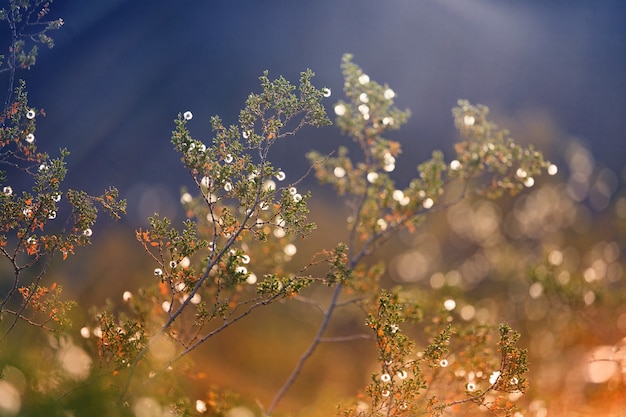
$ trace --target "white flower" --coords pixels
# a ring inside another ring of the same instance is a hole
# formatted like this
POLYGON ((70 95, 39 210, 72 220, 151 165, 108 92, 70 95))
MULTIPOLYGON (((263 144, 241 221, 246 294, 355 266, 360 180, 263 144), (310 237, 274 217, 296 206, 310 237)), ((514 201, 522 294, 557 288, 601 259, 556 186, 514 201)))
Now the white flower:
POLYGON ((387 88, 384 92, 383 95, 385 99, 390 100, 394 98, 395 97, 395 93, 391 88, 387 88))
POLYGON ((48 219, 52 220, 56 218, 57 214, 56 211, 51 211, 49 215, 48 214, 48 219))
POLYGON ((201 144, 200 149, 199 147, 199 152, 203 152, 202 153, 206 151, 206 146, 205 144, 201 144))
POLYGON ((169 266, 172 268, 176 268, 177 264, 177 262, 173 260, 171 262, 170 260, 169 266))
POLYGON ((205 402, 201 400, 197 400, 196 402, 196 406, 195 407, 197 412, 199 413, 203 413, 207 411, 208 410, 207 406, 205 402))
POLYGON ((339 104, 334 107, 335 114, 338 116, 342 116, 345 114, 346 110, 346 109, 345 105, 341 104, 339 104))
POLYGON ((362 115, 369 115, 369 106, 366 105, 366 104, 362 104, 358 106, 359 113, 360 111, 362 115))
POLYGON ((211 187, 212 183, 212 179, 210 177, 206 176, 204 176, 201 180, 201 186, 207 188, 211 187))
POLYGON ((284 248, 284 253, 288 256, 292 256, 296 254, 297 252, 297 248, 294 244, 288 243, 284 248))
POLYGON ((474 392, 476 389, 476 384, 472 382, 469 382, 466 386, 467 391, 472 392, 474 392))
POLYGON ((80 329, 80 333, 81 337, 85 338, 85 339, 89 338, 91 333, 88 327, 83 327, 80 329))
POLYGON ((516 172, 516 176, 523 179, 527 177, 527 172, 521 168, 518 168, 516 172))
POLYGON ((343 178, 346 174, 346 170, 342 167, 335 167, 333 172, 336 177, 339 178, 343 178))
POLYGON ((394 123, 394 119, 391 117, 384 117, 382 121, 383 125, 393 125, 394 123))
POLYGON ((39 171, 41 172, 46 171, 48 170, 48 166, 44 164, 41 164, 39 167, 39 171))
POLYGON ((4 193, 7 197, 8 196, 12 195, 13 192, 12 187, 8 186, 4 186, 6 187, 3 187, 3 195, 4 193))
POLYGON ((250 132, 248 131, 244 131, 242 132, 242 136, 244 139, 248 139, 250 135, 250 132))
POLYGON ((383 390, 381 394, 384 397, 388 397, 390 395, 390 391, 388 390, 383 390))
POLYGON ((379 174, 376 172, 370 172, 367 174, 367 178, 368 182, 373 183, 379 178, 379 174))
POLYGON ((257 281, 257 277, 254 273, 250 273, 248 277, 246 279, 246 283, 250 284, 251 285, 255 284, 257 281))
POLYGON ((492 386, 493 385, 497 382, 500 376, 501 372, 499 371, 495 371, 490 375, 489 382, 492 386))
POLYGON ((469 115, 465 115, 463 121, 466 126, 470 126, 474 125, 475 121, 475 119, 473 116, 469 115))
POLYGON ((192 119, 193 117, 193 115, 191 111, 185 111, 183 115, 184 119, 187 120, 187 121, 192 119))
POLYGON ((162 276, 163 274, 163 273, 162 269, 158 268, 155 268, 154 271, 154 275, 157 276, 162 276))
POLYGON ((224 159, 225 162, 229 164, 233 161, 233 158, 231 154, 227 154, 224 159))
POLYGON ((58 193, 53 195, 53 199, 55 202, 59 202, 61 199, 61 194, 58 193))
POLYGON ((440 367, 447 367, 448 365, 449 364, 447 359, 441 359, 439 363, 440 367))
POLYGON ((223 187, 226 192, 230 192, 232 189, 232 184, 230 182, 226 182, 223 187))
POLYGON ((180 200, 181 204, 187 204, 192 202, 193 200, 193 198, 190 193, 186 192, 181 195, 180 200))
POLYGON ((27 242, 27 244, 31 245, 35 245, 37 244, 37 240, 36 238, 31 236, 31 237, 28 238, 26 242, 27 242))
POLYGON ((26 135, 26 142, 31 143, 33 143, 35 141, 35 137, 34 134, 30 133, 26 135))
POLYGON ((403 191, 399 190, 394 190, 392 194, 392 199, 398 202, 399 202, 404 198, 404 194, 403 191))
POLYGON ((359 83, 363 85, 369 83, 370 79, 370 78, 367 74, 363 74, 358 77, 358 79, 359 83))
POLYGON ((133 296, 131 292, 129 291, 125 291, 122 296, 123 301, 127 302, 131 300, 133 296))
POLYGON ((92 232, 93 233, 91 229, 89 228, 88 228, 84 230, 83 233, 84 236, 88 237, 92 236, 92 232))
POLYGON ((324 97, 329 97, 331 96, 331 92, 330 88, 326 88, 326 87, 322 89, 322 93, 324 97))
POLYGON ((296 195, 297 193, 297 188, 295 187, 291 187, 290 186, 289 191, 291 195, 296 195))
POLYGON ((462 165, 460 161, 456 160, 454 160, 450 162, 450 169, 456 171, 460 169, 461 169, 462 165))
POLYGON ((197 293, 190 298, 190 302, 195 305, 199 304, 201 301, 201 295, 197 293))
POLYGON ((282 228, 278 227, 273 230, 273 233, 274 237, 279 238, 279 239, 285 236, 286 234, 285 230, 282 228))
POLYGON ((380 376, 381 381, 386 383, 391 381, 391 376, 387 373, 385 373, 380 376))
POLYGON ((168 301, 164 301, 162 304, 162 308, 164 312, 169 312, 171 308, 171 303, 168 301))
POLYGON ((425 209, 429 209, 434 205, 434 201, 430 198, 426 198, 423 202, 422 204, 425 209))
POLYGON ((240 274, 244 274, 244 276, 248 272, 246 267, 244 266, 239 266, 236 268, 236 272, 240 274))
POLYGON ((242 256, 242 263, 247 264, 250 262, 250 256, 246 254, 242 256))
POLYGON ((293 194, 293 198, 295 202, 299 202, 303 199, 302 198, 301 194, 296 193, 294 196, 293 194))
POLYGON ((455 300, 451 299, 448 299, 444 301, 444 307, 447 311, 451 311, 455 309, 456 305, 456 304, 455 300))
POLYGON ((183 268, 188 268, 190 266, 190 262, 191 262, 189 257, 185 256, 180 262, 180 266, 183 268))
POLYGON ((406 379, 408 377, 408 373, 404 370, 402 370, 397 373, 398 378, 402 379, 406 379))
POLYGON ((547 172, 548 174, 552 176, 557 174, 558 170, 558 169, 557 165, 553 164, 552 164, 548 167, 547 172))
POLYGON ((286 174, 282 171, 279 171, 275 176, 278 181, 282 181, 286 178, 286 174))
POLYGON ((363 103, 368 103, 369 101, 369 99, 366 93, 361 93, 359 96, 359 100, 363 103))
POLYGON ((26 114, 27 119, 29 119, 31 120, 35 118, 36 114, 34 110, 30 109, 29 109, 26 114))
POLYGON ((533 186, 534 184, 534 178, 532 177, 527 177, 524 181, 524 185, 529 188, 533 186))

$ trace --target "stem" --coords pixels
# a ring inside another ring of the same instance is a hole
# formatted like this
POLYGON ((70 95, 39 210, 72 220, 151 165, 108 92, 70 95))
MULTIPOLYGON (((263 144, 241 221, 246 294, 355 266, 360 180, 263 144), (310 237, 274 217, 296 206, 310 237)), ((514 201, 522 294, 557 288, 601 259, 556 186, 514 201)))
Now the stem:
POLYGON ((324 316, 321 324, 316 335, 307 349, 301 356, 298 362, 290 375, 278 392, 274 398, 265 415, 269 417, 288 390, 294 383, 303 368, 305 363, 313 353, 317 347, 323 340, 323 336, 328 326, 331 317, 336 307, 339 296, 342 290, 342 285, 340 282, 336 287, 329 307, 324 316))

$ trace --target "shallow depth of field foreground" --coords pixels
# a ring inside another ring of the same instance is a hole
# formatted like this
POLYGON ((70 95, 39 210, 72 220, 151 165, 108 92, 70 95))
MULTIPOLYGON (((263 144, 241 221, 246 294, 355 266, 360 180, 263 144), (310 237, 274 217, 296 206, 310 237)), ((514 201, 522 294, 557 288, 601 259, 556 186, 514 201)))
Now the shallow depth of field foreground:
POLYGON ((625 293, 626 197, 623 135, 626 119, 626 70, 624 5, 614 1, 592 8, 582 1, 550 6, 529 1, 508 5, 483 0, 403 2, 319 2, 297 6, 275 2, 210 5, 156 1, 149 8, 124 0, 96 6, 73 1, 6 0, 0 8, 0 416, 137 416, 313 417, 426 416, 623 416, 626 412, 626 314, 625 293))

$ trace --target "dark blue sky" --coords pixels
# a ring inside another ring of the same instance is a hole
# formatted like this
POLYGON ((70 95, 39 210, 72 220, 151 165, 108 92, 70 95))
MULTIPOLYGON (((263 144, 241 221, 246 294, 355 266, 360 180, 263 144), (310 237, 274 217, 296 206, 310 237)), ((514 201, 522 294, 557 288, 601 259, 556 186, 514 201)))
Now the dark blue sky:
MULTIPOLYGON (((574 137, 589 146, 598 162, 620 172, 626 151, 626 2, 621 0, 583 1, 420 0, 211 1, 57 0, 52 5, 52 17, 63 17, 66 26, 52 34, 58 44, 52 51, 42 51, 36 67, 21 75, 28 80, 32 105, 45 108, 47 117, 38 122, 38 145, 52 153, 61 146, 70 148, 70 183, 96 193, 109 184, 118 186, 131 205, 142 205, 166 212, 177 203, 178 186, 190 183, 168 141, 177 113, 190 109, 195 115, 190 127, 196 137, 210 141, 209 116, 219 113, 228 124, 233 122, 250 91, 258 91, 258 77, 264 69, 296 82, 299 72, 309 67, 317 73, 316 84, 333 88, 328 110, 341 96, 342 80, 339 65, 343 52, 354 53, 356 62, 375 80, 388 83, 399 94, 396 103, 414 113, 408 126, 393 137, 403 143, 406 159, 399 171, 408 173, 435 148, 449 150, 456 137, 449 112, 459 97, 490 106, 495 116, 511 122, 514 136, 528 132, 527 121, 537 115, 556 137, 545 143, 549 156, 556 159, 574 137)), ((344 141, 333 128, 309 130, 274 151, 275 161, 295 177, 303 174, 304 152, 314 148, 328 151, 344 141)))

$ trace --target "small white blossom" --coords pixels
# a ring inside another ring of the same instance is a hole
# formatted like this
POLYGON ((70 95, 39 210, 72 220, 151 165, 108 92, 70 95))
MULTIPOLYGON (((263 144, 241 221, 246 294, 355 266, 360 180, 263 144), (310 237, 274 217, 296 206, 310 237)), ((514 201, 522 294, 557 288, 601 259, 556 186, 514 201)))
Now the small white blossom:
POLYGON ((207 411, 208 410, 207 406, 205 402, 201 400, 197 400, 196 403, 195 407, 197 412, 199 413, 203 413, 207 411))
POLYGON ((39 171, 41 172, 46 171, 48 170, 48 166, 44 164, 41 164, 39 167, 39 171))
POLYGON ((162 276, 163 274, 163 273, 162 269, 158 268, 155 268, 154 271, 154 275, 157 276, 162 276))
POLYGON ((297 248, 294 244, 288 243, 284 248, 284 253, 288 256, 292 256, 296 254, 297 252, 297 248))
POLYGON ((373 183, 375 183, 378 178, 379 178, 379 174, 376 172, 370 172, 367 174, 367 178, 368 182, 373 183))
POLYGON ((390 100, 394 98, 395 97, 395 93, 391 88, 387 88, 384 92, 383 95, 385 99, 390 100))
POLYGON ((26 114, 27 119, 31 120, 35 118, 36 114, 34 110, 33 109, 29 109, 26 114))
POLYGON ((88 237, 92 236, 92 232, 93 233, 91 229, 89 228, 88 228, 84 230, 83 233, 84 236, 88 237))
POLYGON ((248 277, 246 279, 246 283, 250 284, 251 285, 255 284, 257 281, 257 277, 254 273, 250 273, 248 277))
POLYGON ((59 202, 61 199, 61 194, 58 193, 53 195, 53 199, 55 202, 59 202))
POLYGON ((384 397, 388 397, 390 395, 390 391, 388 390, 383 390, 381 393, 382 396, 384 397))
POLYGON ((369 98, 366 93, 361 93, 359 97, 359 100, 363 103, 367 103, 369 102, 369 98))
POLYGON ((239 266, 236 268, 236 272, 244 275, 248 272, 246 267, 244 266, 239 266))
POLYGON ((263 185, 263 189, 267 191, 269 190, 272 191, 276 190, 276 184, 273 180, 269 179, 265 181, 263 185))
POLYGON ((391 376, 387 373, 383 373, 380 377, 381 381, 386 383, 391 381, 391 376))
POLYGON ((402 379, 406 379, 408 376, 408 372, 407 374, 406 370, 402 370, 397 373, 398 378, 402 379))
POLYGON ((250 256, 246 254, 242 256, 242 263, 247 264, 250 262, 250 256))
POLYGON ((56 211, 51 211, 49 215, 48 214, 48 219, 52 220, 56 218, 57 214, 56 211))
POLYGON ((123 301, 127 302, 131 300, 133 296, 131 292, 129 291, 125 291, 122 296, 123 301))
POLYGON ((399 190, 394 190, 392 194, 392 199, 398 202, 399 202, 404 198, 404 194, 403 191, 399 190))
POLYGON ((342 167, 335 167, 334 172, 333 170, 334 175, 338 178, 343 178, 346 174, 346 170, 342 167))
POLYGON ((233 156, 231 154, 227 154, 224 159, 225 162, 229 164, 233 161, 233 156))
POLYGON ((3 195, 4 193, 7 197, 8 196, 12 195, 13 192, 12 187, 8 186, 4 186, 6 187, 3 187, 3 195))
POLYGON ((331 96, 331 92, 330 88, 326 88, 326 87, 322 89, 322 93, 324 97, 329 97, 331 96))
POLYGON ((83 327, 80 329, 80 333, 81 337, 85 338, 86 339, 90 337, 91 333, 88 327, 83 327))
POLYGON ((476 389, 476 384, 472 382, 469 382, 466 386, 467 391, 472 392, 474 392, 476 389))
POLYGON ((195 305, 199 304, 201 301, 201 295, 197 293, 191 297, 190 302, 195 305))
POLYGON ((293 198, 295 202, 300 202, 302 199, 302 195, 297 193, 294 196, 293 194, 293 198))
POLYGON ((499 371, 495 371, 490 375, 489 382, 492 386, 493 385, 497 382, 500 376, 501 372, 499 371))
POLYGON ((394 123, 394 119, 391 117, 384 117, 382 121, 383 125, 393 125, 394 123))
POLYGON ((518 168, 516 172, 516 176, 523 179, 527 177, 527 172, 521 168, 518 168))
POLYGON ((200 182, 202 187, 209 188, 212 184, 212 180, 210 177, 206 176, 204 176, 201 180, 200 182))
POLYGON ((524 185, 529 188, 533 186, 534 184, 534 178, 532 177, 527 177, 524 181, 524 185))
POLYGON ((30 133, 26 135, 26 142, 31 143, 33 143, 35 141, 35 137, 34 134, 30 133))
POLYGON ((456 305, 456 304, 455 300, 451 299, 448 299, 444 301, 444 307, 447 311, 451 311, 455 309, 456 305))
POLYGON ((275 176, 278 181, 283 181, 286 177, 286 176, 285 172, 281 171, 279 171, 275 176))
POLYGON ((169 312, 171 308, 171 303, 168 301, 164 301, 162 304, 162 308, 165 313, 169 312))
POLYGON ((385 229, 389 226, 388 225, 387 221, 381 218, 379 219, 378 219, 376 223, 377 225, 381 230, 382 231, 387 230, 385 229))
POLYGON ((181 195, 180 200, 181 204, 188 204, 192 202, 193 200, 193 198, 191 194, 187 192, 186 192, 181 195))
POLYGON ((475 121, 475 119, 473 116, 469 115, 465 115, 463 121, 466 126, 470 126, 474 125, 475 121))
POLYGON ((369 83, 370 79, 370 78, 367 74, 363 74, 358 77, 358 79, 359 83, 363 85, 369 83))
POLYGON ((297 194, 297 188, 295 187, 291 187, 289 188, 289 192, 292 196, 293 195, 297 194))
POLYGON ((358 106, 359 113, 360 112, 364 115, 369 114, 369 106, 365 105, 367 104, 362 104, 358 106))
POLYGON ((232 189, 232 184, 230 182, 226 182, 223 187, 226 192, 230 192, 232 189))
POLYGON ((242 136, 244 139, 248 139, 250 135, 250 132, 248 131, 244 131, 242 132, 242 136))
POLYGON ((187 121, 192 119, 193 117, 193 115, 191 111, 188 111, 184 112, 183 116, 186 121, 187 119, 187 121))
POLYGON ((285 236, 286 234, 285 230, 284 229, 279 227, 274 229, 273 232, 274 237, 279 238, 279 239, 285 236))
POLYGON ((173 260, 171 262, 170 260, 169 266, 172 268, 176 268, 177 264, 177 262, 173 260))
POLYGON ((439 363, 440 367, 447 367, 449 363, 447 359, 441 359, 439 363))
POLYGON ((338 116, 342 116, 345 114, 346 110, 346 109, 345 105, 341 104, 339 104, 334 107, 335 114, 338 116))
POLYGON ((547 172, 548 174, 552 176, 557 174, 558 170, 558 169, 557 165, 553 164, 552 164, 548 167, 547 172))
POLYGON ((422 204, 425 209, 429 209, 434 205, 434 201, 430 198, 426 198, 423 202, 422 204))
POLYGON ((450 162, 450 169, 454 171, 461 169, 462 165, 460 161, 456 160, 454 160, 450 162))

